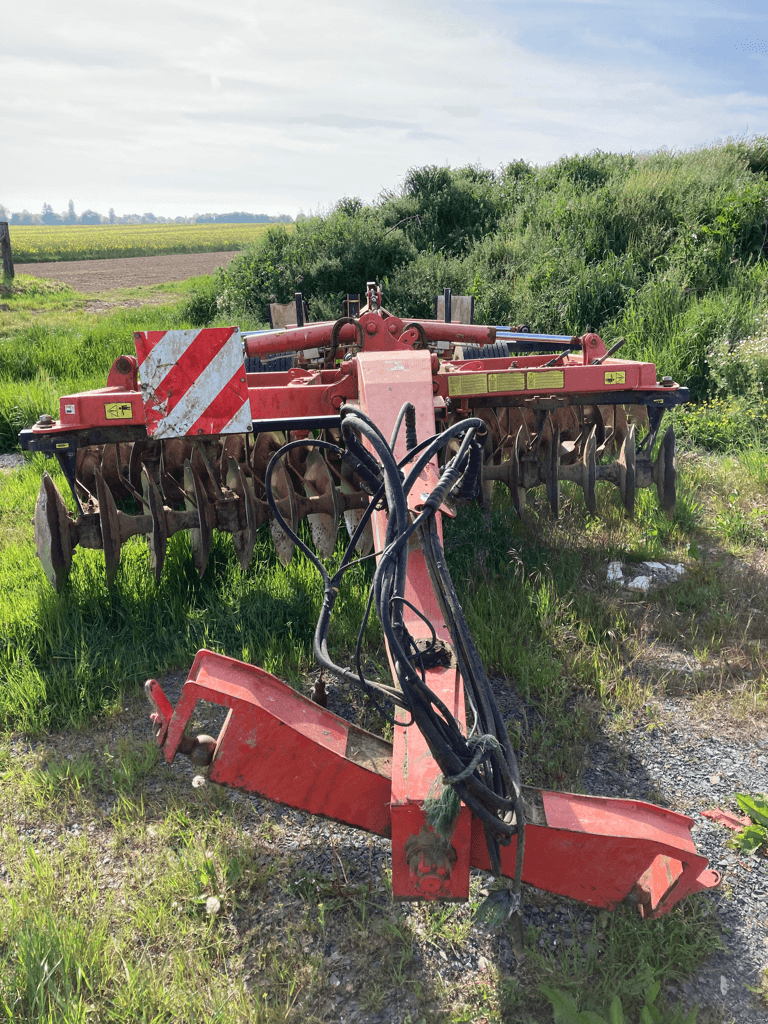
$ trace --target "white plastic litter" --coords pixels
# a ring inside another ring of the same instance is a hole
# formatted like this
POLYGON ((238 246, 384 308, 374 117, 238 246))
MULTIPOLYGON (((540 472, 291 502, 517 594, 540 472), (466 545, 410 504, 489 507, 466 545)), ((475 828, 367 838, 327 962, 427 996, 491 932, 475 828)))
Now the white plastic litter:
POLYGON ((646 592, 650 589, 651 583, 650 577, 641 575, 633 579, 625 585, 630 589, 646 592))
POLYGON ((620 561, 614 561, 609 563, 607 571, 607 577, 608 581, 621 581, 623 577, 622 574, 622 565, 620 561))

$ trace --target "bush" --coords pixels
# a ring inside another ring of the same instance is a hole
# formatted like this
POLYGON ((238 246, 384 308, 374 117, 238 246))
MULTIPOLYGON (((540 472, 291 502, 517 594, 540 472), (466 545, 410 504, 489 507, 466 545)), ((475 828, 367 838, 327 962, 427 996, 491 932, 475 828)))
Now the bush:
MULTIPOLYGON (((300 220, 292 233, 277 226, 232 262, 217 284, 217 313, 233 320, 266 324, 268 302, 288 302, 297 290, 303 291, 313 320, 339 317, 346 292, 362 292, 368 279, 383 283, 387 309, 406 317, 432 317, 433 298, 446 287, 476 297, 476 321, 494 324, 527 324, 535 331, 570 335, 592 328, 608 341, 626 337, 625 356, 655 362, 661 372, 689 387, 695 401, 746 393, 764 371, 755 348, 740 348, 743 358, 729 358, 740 339, 749 337, 768 303, 768 268, 763 257, 768 227, 768 141, 759 136, 677 154, 664 150, 644 155, 597 153, 568 157, 540 169, 519 160, 493 172, 476 167, 454 168, 431 166, 409 169, 400 189, 383 193, 373 205, 345 197, 327 214, 300 220)), ((208 316, 212 309, 211 295, 200 295, 189 316, 208 316)))

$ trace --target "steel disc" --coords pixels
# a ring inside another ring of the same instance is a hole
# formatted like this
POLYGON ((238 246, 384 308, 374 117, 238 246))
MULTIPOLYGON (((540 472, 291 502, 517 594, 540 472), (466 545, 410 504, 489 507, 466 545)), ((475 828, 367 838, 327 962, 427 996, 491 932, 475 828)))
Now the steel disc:
POLYGON ((99 511, 99 520, 105 563, 107 587, 112 587, 120 563, 121 544, 118 513, 112 492, 106 483, 101 471, 97 469, 94 473, 99 511))
POLYGON ((518 515, 522 518, 526 501, 526 492, 523 483, 523 469, 520 459, 521 455, 526 451, 529 434, 524 422, 518 429, 514 445, 511 452, 510 460, 512 464, 512 469, 510 490, 514 506, 518 515))
POLYGON ((585 505, 589 513, 595 515, 597 510, 595 492, 596 470, 596 451, 597 447, 596 428, 593 426, 587 438, 582 459, 582 487, 584 494, 585 505))
POLYGON ((198 510, 199 527, 189 530, 195 568, 196 568, 201 579, 206 570, 210 554, 212 535, 212 523, 208 496, 200 476, 190 461, 186 460, 184 464, 184 488, 186 496, 185 503, 187 510, 198 510))
POLYGON ((55 590, 60 593, 67 580, 72 564, 72 545, 70 533, 71 519, 63 499, 51 477, 46 471, 43 475, 34 513, 34 534, 36 550, 46 575, 55 590))
POLYGON ((155 579, 159 581, 162 571, 167 545, 167 533, 164 508, 161 493, 147 466, 145 464, 142 470, 142 486, 144 497, 152 519, 152 532, 146 535, 149 549, 150 563, 155 579))
POLYGON ((252 557, 256 539, 257 524, 254 498, 241 465, 229 456, 226 480, 228 488, 237 493, 245 508, 247 525, 245 530, 236 532, 232 534, 233 545, 240 565, 243 571, 247 570, 252 557))
POLYGON ((636 452, 634 423, 628 427, 618 460, 619 472, 619 484, 622 500, 629 517, 633 518, 634 512, 636 489, 636 477, 635 458, 636 452))
MULTIPOLYGON (((366 524, 356 546, 357 553, 363 558, 373 550, 374 543, 372 527, 369 519, 366 524)), ((344 518, 347 531, 351 540, 357 528, 365 513, 365 509, 349 509, 344 512, 344 518)), ((343 494, 350 494, 357 493, 355 488, 343 477, 340 481, 340 488, 343 494)))
POLYGON ((560 498, 559 473, 560 430, 558 425, 553 424, 549 448, 544 466, 546 475, 545 479, 546 491, 552 514, 556 520, 559 516, 559 502, 560 498))
POLYGON ((332 555, 337 544, 340 514, 338 495, 327 463, 318 450, 313 449, 307 454, 304 477, 304 490, 308 497, 321 496, 330 496, 333 509, 333 514, 313 513, 308 516, 314 546, 320 558, 327 558, 332 555))
POLYGON ((658 455, 653 471, 653 476, 656 483, 660 506, 669 518, 673 518, 676 500, 676 481, 677 471, 675 438, 673 426, 670 425, 663 436, 658 455))
MULTIPOLYGON (((287 472, 283 465, 277 465, 271 476, 271 482, 272 488, 279 501, 288 501, 288 512, 287 516, 285 508, 280 509, 287 522, 295 533, 298 529, 298 514, 295 494, 287 472)), ((295 542, 282 528, 276 520, 272 519, 269 524, 275 549, 282 564, 287 565, 291 560, 295 547, 295 542)))

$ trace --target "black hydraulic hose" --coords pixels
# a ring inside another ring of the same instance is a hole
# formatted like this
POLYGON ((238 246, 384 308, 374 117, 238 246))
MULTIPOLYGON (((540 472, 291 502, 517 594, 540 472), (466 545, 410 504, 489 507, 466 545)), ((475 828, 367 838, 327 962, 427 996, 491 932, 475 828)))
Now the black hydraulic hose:
POLYGON ((483 825, 494 874, 501 871, 499 847, 518 837, 514 890, 519 890, 524 841, 524 814, 520 776, 511 743, 446 567, 433 515, 443 501, 468 475, 470 487, 483 451, 475 435, 486 427, 477 417, 459 422, 434 437, 417 444, 414 407, 408 402, 400 412, 389 444, 371 418, 352 406, 339 411, 346 452, 331 442, 308 438, 287 444, 270 460, 265 477, 267 497, 276 520, 321 573, 325 593, 312 645, 319 664, 342 679, 360 685, 382 715, 377 698, 384 698, 410 712, 412 722, 418 725, 448 784, 483 825), (318 446, 350 461, 371 489, 372 497, 333 576, 282 517, 271 485, 277 462, 294 447, 318 446), (451 636, 473 721, 470 736, 464 736, 449 708, 426 684, 424 657, 405 626, 403 611, 407 606, 424 621, 432 634, 427 649, 436 647, 436 634, 431 622, 404 597, 409 539, 417 533, 432 583, 451 636), (328 650, 328 629, 343 573, 360 560, 353 557, 356 545, 373 511, 384 499, 389 517, 355 651, 355 672, 333 663, 328 650), (373 604, 377 611, 401 690, 365 678, 362 669, 362 638, 373 604), (408 509, 408 494, 431 459, 454 437, 462 437, 459 450, 443 469, 436 484, 415 515, 408 509), (403 421, 406 425, 407 454, 398 464, 392 450, 403 421))

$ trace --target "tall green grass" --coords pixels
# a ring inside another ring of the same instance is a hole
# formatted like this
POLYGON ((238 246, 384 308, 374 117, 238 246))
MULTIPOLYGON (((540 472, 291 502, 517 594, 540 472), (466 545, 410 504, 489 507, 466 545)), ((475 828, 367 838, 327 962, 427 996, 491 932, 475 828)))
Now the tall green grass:
MULTIPOLYGON (((297 555, 286 569, 279 564, 267 529, 263 530, 247 574, 241 572, 229 537, 216 535, 206 576, 200 581, 193 566, 188 537, 183 533, 170 538, 164 571, 158 584, 150 571, 147 546, 140 538, 126 543, 114 589, 106 590, 102 552, 77 549, 69 582, 61 595, 54 594, 35 555, 30 522, 43 469, 51 472, 63 494, 69 494, 66 483, 54 464, 37 455, 23 471, 0 479, 0 687, 0 727, 45 730, 91 717, 118 700, 125 687, 167 670, 189 665, 198 649, 206 647, 261 666, 283 678, 297 683, 313 664, 312 638, 322 599, 321 579, 307 560, 297 555)), ((363 564, 349 572, 331 632, 331 645, 342 655, 352 647, 363 612, 370 568, 363 564)), ((373 622, 366 632, 371 651, 379 644, 377 625, 373 622)))
POLYGON ((133 332, 192 326, 180 314, 177 306, 146 306, 139 308, 119 309, 107 314, 82 316, 78 319, 66 318, 56 325, 49 322, 33 323, 24 327, 10 337, 0 340, 0 452, 18 451, 18 431, 34 423, 42 412, 59 417, 59 398, 65 395, 104 387, 113 361, 122 354, 135 354, 133 332))

